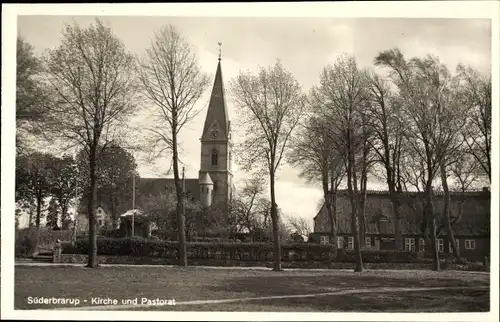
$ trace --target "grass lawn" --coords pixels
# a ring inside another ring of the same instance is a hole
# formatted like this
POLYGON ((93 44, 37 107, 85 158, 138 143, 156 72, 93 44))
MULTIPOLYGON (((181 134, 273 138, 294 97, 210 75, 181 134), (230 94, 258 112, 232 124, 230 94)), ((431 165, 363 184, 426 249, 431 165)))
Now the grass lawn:
POLYGON ((81 267, 40 267, 16 266, 15 271, 15 309, 58 308, 71 306, 67 305, 28 304, 28 297, 79 298, 81 306, 91 306, 91 297, 116 299, 120 303, 122 299, 148 298, 173 299, 180 305, 128 308, 130 310, 220 311, 304 311, 409 312, 489 312, 489 274, 452 271, 435 272, 429 271, 369 271, 362 273, 342 271, 291 271, 275 272, 262 270, 216 269, 193 267, 186 269, 159 267, 101 267, 94 270, 81 267), (199 300, 217 300, 277 296, 313 294, 338 291, 347 293, 322 296, 245 300, 227 303, 196 304, 184 302, 199 300), (411 291, 412 288, 444 288, 449 289, 411 291), (397 288, 397 291, 384 290, 386 288, 397 288))

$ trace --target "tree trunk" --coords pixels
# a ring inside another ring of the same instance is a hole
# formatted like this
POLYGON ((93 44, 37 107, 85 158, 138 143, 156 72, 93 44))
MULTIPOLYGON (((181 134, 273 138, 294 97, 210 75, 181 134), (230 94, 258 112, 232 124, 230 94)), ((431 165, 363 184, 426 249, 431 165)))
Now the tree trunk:
POLYGON ((436 231, 436 222, 435 218, 433 200, 432 179, 428 179, 426 187, 426 212, 425 216, 428 218, 427 222, 430 227, 430 234, 432 250, 433 260, 433 270, 440 271, 439 251, 438 251, 436 231))
POLYGON ((363 248, 365 244, 366 230, 366 217, 365 219, 366 211, 367 188, 367 172, 364 164, 363 167, 361 179, 361 189, 360 194, 361 192, 360 207, 360 242, 361 248, 363 248))
POLYGON ((401 228, 401 213, 399 197, 395 191, 391 191, 393 192, 390 192, 391 201, 393 209, 394 230, 395 248, 396 250, 401 251, 403 248, 403 244, 401 228))
POLYGON ((274 169, 271 169, 270 174, 270 179, 271 201, 271 215, 273 235, 274 245, 274 255, 275 259, 274 264, 273 271, 282 271, 281 264, 281 249, 279 231, 279 221, 276 201, 275 194, 275 176, 274 169))
POLYGON ((28 226, 29 228, 33 227, 34 208, 32 204, 31 203, 29 207, 28 226))
POLYGON ((38 188, 37 194, 36 197, 36 220, 35 225, 36 223, 36 228, 38 229, 40 228, 41 214, 41 210, 42 206, 43 198, 41 191, 40 192, 41 188, 38 188))
POLYGON ((188 267, 187 258, 186 231, 185 225, 184 202, 184 193, 179 174, 178 161, 178 153, 176 131, 176 126, 173 126, 173 140, 173 162, 174 178, 176 193, 177 201, 176 210, 178 230, 179 250, 179 266, 184 267, 188 267))
MULTIPOLYGON (((434 216, 433 216, 430 223, 431 223, 431 234, 432 242, 431 242, 433 249, 432 247, 433 255, 433 270, 438 271, 440 271, 440 263, 439 252, 437 242, 436 229, 435 220, 434 216)), ((433 208, 432 204, 430 208, 433 208)))
POLYGON ((332 210, 332 203, 331 196, 333 192, 333 186, 331 191, 329 191, 328 176, 328 170, 324 171, 323 172, 322 179, 322 183, 324 198, 327 215, 330 220, 330 231, 332 235, 332 240, 334 237, 335 231, 335 227, 334 218, 332 210))
POLYGON ((65 222, 67 218, 67 202, 60 199, 59 202, 59 203, 61 210, 61 229, 64 230, 68 229, 67 228, 65 229, 65 222))
MULTIPOLYGON (((396 186, 396 182, 400 180, 400 172, 399 167, 396 166, 396 169, 388 164, 391 162, 387 151, 386 161, 386 165, 387 181, 390 199, 391 200, 393 217, 394 225, 394 240, 395 250, 403 250, 403 241, 401 229, 401 213, 399 195, 399 191, 397 193, 396 190, 399 190, 396 186)), ((398 158, 394 158, 394 164, 398 158)))
POLYGON ((97 268, 98 264, 97 257, 97 234, 95 212, 95 207, 97 199, 97 189, 96 152, 97 144, 94 144, 90 149, 89 161, 90 171, 90 182, 88 204, 88 208, 87 208, 89 220, 89 247, 88 262, 87 267, 92 268, 97 268))
POLYGON ((446 168, 444 160, 441 160, 440 165, 440 170, 441 180, 443 188, 444 194, 443 211, 445 222, 446 232, 448 240, 451 246, 452 246, 453 254, 456 259, 460 259, 459 251, 455 241, 454 233, 452 229, 450 217, 450 198, 451 198, 449 189, 447 181, 446 168))
POLYGON ((337 190, 340 183, 340 179, 339 177, 335 177, 335 173, 332 169, 331 174, 330 180, 331 194, 331 220, 333 224, 332 238, 335 245, 335 249, 339 248, 338 247, 336 232, 337 226, 337 190))
POLYGON ((394 176, 392 176, 393 186, 393 192, 394 198, 392 199, 393 205, 393 210, 395 223, 394 227, 395 231, 395 242, 397 250, 402 250, 404 245, 403 244, 403 240, 401 226, 401 198, 400 200, 402 190, 401 175, 401 145, 401 140, 397 140, 394 161, 395 167, 394 176))
POLYGON ((333 237, 334 239, 335 245, 337 245, 336 241, 336 237, 337 215, 337 188, 335 188, 335 189, 332 193, 332 213, 334 225, 334 230, 332 239, 333 237))
POLYGON ((351 206, 351 233, 353 237, 354 242, 355 258, 356 265, 355 272, 363 272, 363 264, 359 238, 359 220, 357 210, 357 204, 358 200, 357 191, 357 184, 356 175, 355 160, 352 149, 352 143, 350 133, 350 129, 348 129, 347 146, 347 158, 348 156, 347 165, 348 189, 350 202, 351 206))

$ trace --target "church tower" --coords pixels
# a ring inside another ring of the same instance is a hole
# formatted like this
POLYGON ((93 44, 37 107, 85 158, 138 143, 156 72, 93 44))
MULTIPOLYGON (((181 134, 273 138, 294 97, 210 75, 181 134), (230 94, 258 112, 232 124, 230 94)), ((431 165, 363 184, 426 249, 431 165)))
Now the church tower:
POLYGON ((219 55, 215 78, 201 138, 201 163, 199 175, 200 182, 210 180, 213 184, 210 190, 203 185, 199 185, 202 199, 207 197, 203 195, 209 193, 212 195, 211 200, 211 205, 222 210, 227 214, 229 202, 232 197, 233 183, 233 175, 231 171, 232 155, 231 130, 228 115, 221 66, 221 55, 219 46, 219 55))

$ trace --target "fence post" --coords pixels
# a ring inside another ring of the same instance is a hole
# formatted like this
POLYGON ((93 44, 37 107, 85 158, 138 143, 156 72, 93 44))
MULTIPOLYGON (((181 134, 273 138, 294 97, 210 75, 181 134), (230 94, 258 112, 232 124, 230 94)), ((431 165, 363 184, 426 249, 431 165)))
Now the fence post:
POLYGON ((485 271, 488 272, 489 272, 489 259, 486 255, 483 259, 483 263, 485 271))
POLYGON ((61 243, 60 239, 57 239, 53 249, 53 263, 61 263, 62 246, 61 243))

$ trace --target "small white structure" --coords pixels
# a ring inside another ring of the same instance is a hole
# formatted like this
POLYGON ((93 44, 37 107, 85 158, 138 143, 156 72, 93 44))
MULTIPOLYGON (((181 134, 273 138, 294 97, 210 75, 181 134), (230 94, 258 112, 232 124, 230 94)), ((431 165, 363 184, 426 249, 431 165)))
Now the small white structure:
POLYGON ((203 207, 210 207, 211 205, 212 200, 213 188, 214 185, 212 180, 208 172, 205 172, 202 176, 199 182, 200 190, 200 201, 203 207))
POLYGON ((128 235, 147 237, 151 237, 151 231, 153 227, 152 223, 148 216, 142 210, 138 209, 129 210, 120 216, 120 225, 124 225, 124 229, 125 229, 128 235))

